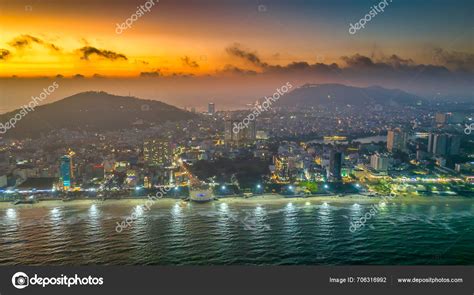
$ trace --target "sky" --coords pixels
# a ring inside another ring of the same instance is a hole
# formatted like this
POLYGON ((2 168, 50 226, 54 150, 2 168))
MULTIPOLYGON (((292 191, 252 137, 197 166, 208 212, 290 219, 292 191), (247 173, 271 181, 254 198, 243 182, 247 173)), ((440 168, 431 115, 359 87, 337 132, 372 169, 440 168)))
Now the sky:
POLYGON ((428 97, 439 96, 468 98, 473 96, 474 46, 474 2, 461 0, 404 0, 366 1, 330 0, 319 1, 287 0, 283 1, 241 0, 165 0, 133 1, 5 0, 0 0, 0 112, 12 109, 28 101, 31 95, 37 95, 53 81, 60 80, 62 85, 46 103, 86 90, 102 90, 123 95, 130 93, 143 98, 157 99, 179 106, 202 107, 211 99, 223 108, 241 107, 264 95, 273 93, 277 87, 291 81, 297 85, 308 83, 340 83, 359 86, 379 85, 390 88, 398 88, 428 97), (378 12, 361 28, 352 35, 349 31, 350 25, 355 24, 373 9, 375 4, 378 12), (119 27, 135 14, 141 14, 127 27, 119 27), (148 12, 138 7, 148 5, 148 12))

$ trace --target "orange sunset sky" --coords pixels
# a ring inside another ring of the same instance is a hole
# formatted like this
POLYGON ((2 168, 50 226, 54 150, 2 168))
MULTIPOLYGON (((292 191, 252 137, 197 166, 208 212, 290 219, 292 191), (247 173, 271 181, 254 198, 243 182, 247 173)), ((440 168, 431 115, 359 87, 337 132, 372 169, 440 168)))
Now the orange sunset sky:
MULTIPOLYGON (((83 81, 69 82, 68 91, 59 93, 64 95, 87 89, 103 89, 123 93, 132 92, 155 99, 154 93, 167 102, 180 98, 179 105, 189 105, 188 101, 201 95, 188 95, 197 91, 196 85, 209 87, 219 81, 230 95, 243 85, 256 88, 251 99, 272 91, 274 87, 292 79, 298 83, 331 82, 359 85, 381 84, 390 87, 398 87, 414 77, 421 66, 423 74, 420 79, 427 85, 439 85, 439 73, 449 72, 444 81, 461 81, 460 89, 471 82, 474 63, 472 1, 430 1, 394 1, 355 35, 348 34, 349 25, 356 22, 380 1, 258 1, 254 0, 214 1, 154 0, 154 5, 121 34, 116 33, 117 24, 123 23, 137 11, 137 7, 147 1, 90 1, 46 0, 14 1, 0 0, 0 87, 10 99, 12 107, 26 95, 37 92, 34 88, 22 90, 12 79, 37 79, 43 77, 72 79, 85 77, 83 81), (160 89, 153 88, 157 81, 144 83, 143 91, 134 89, 138 84, 131 85, 130 79, 148 79, 162 78, 160 89), (123 79, 124 89, 114 87, 108 79, 123 79), (182 92, 171 93, 172 85, 187 88, 182 92)), ((214 93, 201 90, 203 98, 214 93)), ((435 90, 449 93, 448 86, 435 90)), ((224 96, 227 92, 223 90, 215 94, 224 96)), ((248 89, 241 95, 250 95, 248 89)), ((413 91, 422 91, 413 86, 413 91)))

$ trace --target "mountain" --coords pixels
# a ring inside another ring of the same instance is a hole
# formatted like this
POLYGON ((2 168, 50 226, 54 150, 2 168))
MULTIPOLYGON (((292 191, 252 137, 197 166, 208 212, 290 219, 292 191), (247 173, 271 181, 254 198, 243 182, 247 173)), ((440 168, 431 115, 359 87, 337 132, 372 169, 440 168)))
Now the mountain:
POLYGON ((279 100, 277 106, 296 107, 329 106, 340 106, 351 105, 357 107, 363 107, 379 105, 384 106, 411 105, 415 105, 423 100, 420 97, 397 89, 387 89, 377 86, 373 86, 364 88, 358 87, 348 86, 340 84, 306 84, 286 94, 279 100))
MULTIPOLYGON (((107 131, 125 129, 135 127, 147 127, 160 122, 186 120, 195 118, 197 115, 182 110, 175 107, 158 101, 146 100, 131 97, 127 97, 112 95, 105 92, 92 92, 87 92, 79 93, 56 102, 36 107, 35 110, 30 112, 16 123, 16 127, 8 130, 4 136, 17 138, 28 137, 37 137, 42 133, 46 133, 50 131, 64 128, 74 130, 99 131, 107 131)), ((0 123, 4 124, 21 111, 16 109, 15 111, 0 115, 0 123)))

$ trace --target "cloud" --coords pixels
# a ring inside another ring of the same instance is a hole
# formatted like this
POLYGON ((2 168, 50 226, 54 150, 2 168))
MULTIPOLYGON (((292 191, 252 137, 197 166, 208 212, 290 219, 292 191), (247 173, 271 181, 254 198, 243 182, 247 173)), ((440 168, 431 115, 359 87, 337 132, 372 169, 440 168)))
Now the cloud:
POLYGON ((114 61, 119 59, 128 60, 126 56, 112 51, 99 49, 96 48, 91 46, 84 46, 78 50, 82 55, 81 59, 85 60, 89 60, 90 55, 96 55, 100 57, 114 61))
POLYGON ((21 35, 15 38, 10 42, 8 44, 13 47, 20 50, 30 46, 34 43, 41 45, 54 51, 58 51, 62 50, 59 47, 52 43, 46 42, 36 37, 29 35, 21 35))
POLYGON ((81 79, 85 78, 85 76, 81 74, 76 74, 71 78, 77 79, 81 79))
POLYGON ((154 70, 149 72, 142 72, 140 73, 140 77, 144 77, 148 78, 153 77, 160 77, 161 75, 161 73, 159 69, 156 69, 158 70, 154 70))
POLYGON ((380 60, 375 60, 359 54, 356 54, 351 56, 344 56, 340 59, 346 63, 346 67, 343 68, 345 72, 357 72, 360 74, 368 74, 370 73, 378 75, 402 75, 406 74, 415 76, 422 72, 426 75, 438 76, 451 73, 448 68, 438 65, 415 64, 411 59, 403 59, 396 55, 393 55, 388 58, 384 58, 380 60))
POLYGON ((268 66, 268 64, 261 61, 261 60, 257 55, 256 53, 250 52, 241 48, 240 44, 236 43, 234 43, 234 44, 226 48, 226 52, 231 55, 245 60, 246 61, 258 67, 264 68, 268 66))
POLYGON ((449 68, 456 70, 467 71, 474 71, 474 54, 462 52, 454 51, 449 52, 440 48, 435 48, 433 51, 433 59, 438 63, 444 65, 449 68))
POLYGON ((275 65, 267 66, 264 71, 266 73, 288 73, 303 72, 307 73, 308 72, 312 72, 322 74, 335 73, 341 70, 338 65, 334 63, 330 64, 319 63, 311 64, 304 62, 293 62, 285 66, 275 65))
POLYGON ((187 56, 186 56, 182 58, 181 59, 181 60, 183 64, 183 65, 188 66, 192 68, 198 68, 199 66, 199 65, 196 61, 192 60, 187 56))
POLYGON ((413 60, 411 59, 404 59, 394 54, 387 58, 383 58, 382 61, 395 67, 397 67, 409 65, 413 65, 415 64, 413 60))
POLYGON ((227 74, 246 75, 256 75, 257 73, 256 71, 243 69, 240 68, 230 64, 226 64, 222 70, 220 70, 216 71, 217 74, 227 74))
POLYGON ((370 68, 375 66, 375 63, 373 62, 371 58, 357 54, 356 54, 352 56, 345 56, 341 57, 341 61, 342 60, 346 63, 348 67, 366 68, 370 68))
POLYGON ((0 49, 0 60, 5 60, 11 56, 11 54, 9 50, 5 49, 0 49))

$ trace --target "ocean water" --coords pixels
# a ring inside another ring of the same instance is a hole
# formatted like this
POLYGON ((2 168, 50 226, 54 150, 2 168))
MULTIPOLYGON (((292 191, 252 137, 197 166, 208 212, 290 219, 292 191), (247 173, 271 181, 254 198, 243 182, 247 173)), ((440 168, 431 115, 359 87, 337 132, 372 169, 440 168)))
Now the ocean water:
POLYGON ((276 204, 228 204, 223 200, 212 203, 202 204, 189 203, 156 204, 148 211, 134 205, 109 203, 81 205, 63 204, 33 208, 0 208, 0 265, 221 265, 443 265, 474 265, 474 200, 452 201, 439 201, 432 203, 390 203, 380 207, 360 229, 351 232, 350 224, 370 211, 371 205, 350 203, 294 202, 289 201, 276 204), (133 213, 138 217, 131 227, 116 233, 116 225, 133 213))

